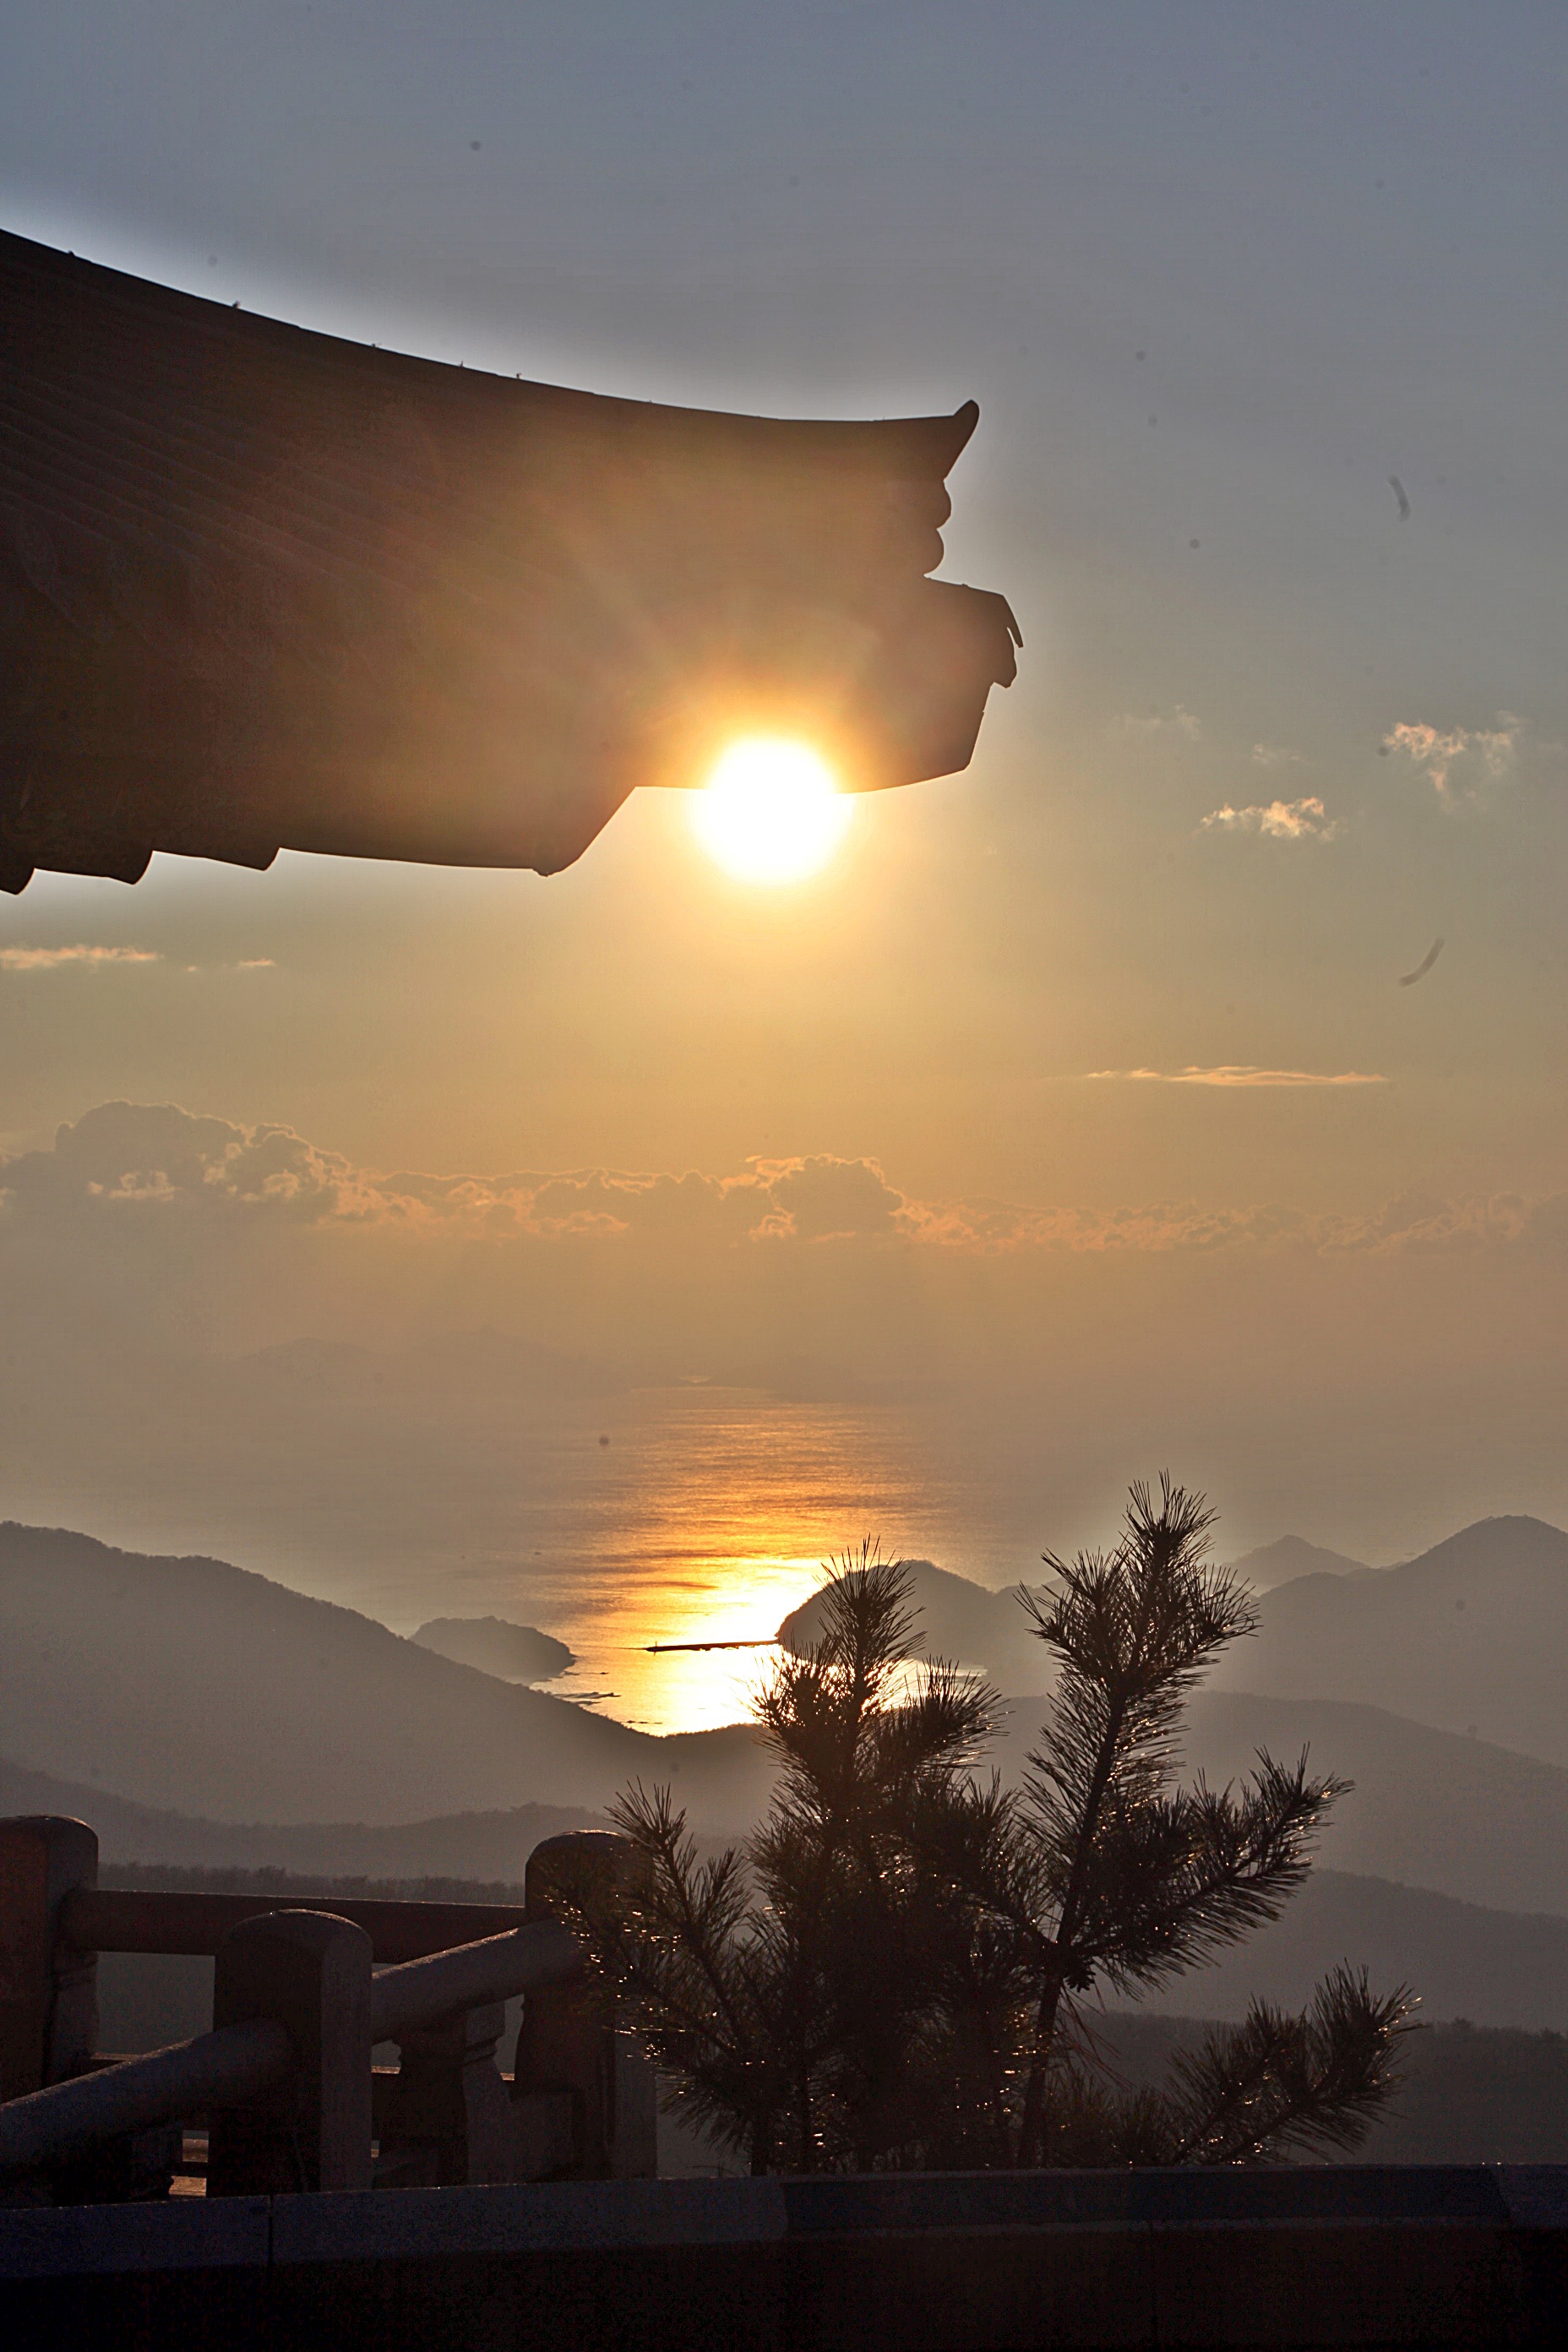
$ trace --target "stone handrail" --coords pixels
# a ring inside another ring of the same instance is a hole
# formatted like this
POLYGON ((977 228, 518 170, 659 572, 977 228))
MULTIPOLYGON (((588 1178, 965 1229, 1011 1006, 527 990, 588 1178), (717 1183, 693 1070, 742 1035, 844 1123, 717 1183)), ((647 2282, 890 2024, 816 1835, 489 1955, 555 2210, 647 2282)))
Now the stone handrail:
POLYGON ((456 2012, 501 2001, 541 1989, 578 1983, 585 1975, 583 1951, 575 1937, 559 1923, 547 1920, 380 1970, 371 1981, 372 2041, 396 2040, 402 2032, 427 2026, 456 2012))
POLYGON ((370 1935, 376 1963, 403 1963, 524 1926, 528 1915, 521 1906, 392 1900, 108 1888, 78 1885, 62 1897, 56 1931, 61 1943, 76 1951, 204 1956, 216 1956, 227 1934, 244 1920, 300 1905, 328 1909, 363 1927, 370 1935))
POLYGON ((33 2177, 24 2194, 89 2200, 159 2194, 181 2163, 181 2126, 208 2117, 207 2195, 557 2178, 642 2177, 655 2170, 653 2075, 616 2022, 612 2000, 559 1916, 576 1874, 623 1866, 625 1842, 597 1832, 549 1840, 530 1858, 525 1906, 357 1900, 309 1908, 261 1896, 97 1888, 97 1837, 81 1822, 39 1817, 0 1822, 0 2175, 33 2177), (213 2032, 165 2050, 119 2061, 97 2053, 96 1967, 100 1950, 215 1956, 213 2032), (525 2000, 514 2075, 503 2078, 495 2060, 510 2000, 525 2000), (373 2068, 375 2045, 396 2043, 398 2068, 373 2068))
POLYGON ((270 2020, 255 2020, 194 2038, 158 2052, 116 2063, 0 2104, 0 2174, 29 2171, 79 2154, 100 2142, 144 2130, 189 2115, 252 2100, 285 2079, 294 2064, 293 2046, 285 2027, 270 2020))

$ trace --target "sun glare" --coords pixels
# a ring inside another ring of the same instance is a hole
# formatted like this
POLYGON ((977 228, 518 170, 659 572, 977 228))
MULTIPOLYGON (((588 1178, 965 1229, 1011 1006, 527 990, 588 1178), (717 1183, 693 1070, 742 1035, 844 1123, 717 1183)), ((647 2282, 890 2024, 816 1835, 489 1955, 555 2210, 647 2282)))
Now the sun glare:
POLYGON ((700 841, 720 866, 737 879, 771 884, 795 881, 820 870, 842 840, 852 814, 852 802, 838 790, 828 766, 805 745, 784 739, 754 738, 735 742, 719 759, 705 787, 696 797, 692 822, 700 841))

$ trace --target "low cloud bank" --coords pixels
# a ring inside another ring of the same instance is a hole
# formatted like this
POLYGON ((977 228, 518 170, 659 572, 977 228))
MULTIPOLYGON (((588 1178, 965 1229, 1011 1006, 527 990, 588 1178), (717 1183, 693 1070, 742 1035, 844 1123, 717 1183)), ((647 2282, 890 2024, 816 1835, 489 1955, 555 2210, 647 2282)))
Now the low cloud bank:
MULTIPOLYGON (((950 1252, 1158 1253, 1239 1249, 1338 1254, 1553 1246, 1568 1241, 1568 1193, 1501 1193, 1450 1201, 1407 1194, 1369 1215, 1316 1214, 1279 1202, 1213 1209, 1166 1202, 1101 1209, 919 1199, 896 1188, 875 1160, 823 1154, 752 1160, 738 1172, 526 1171, 492 1176, 370 1171, 278 1124, 243 1125, 165 1106, 110 1103, 60 1129, 52 1148, 0 1160, 0 1238, 69 1240, 90 1232, 100 1241, 193 1224, 210 1229, 353 1228, 433 1240, 715 1249, 858 1244, 950 1252)), ((1357 1072, 1335 1076, 1226 1067, 1214 1070, 1103 1072, 1092 1076, 1211 1086, 1360 1086, 1383 1082, 1357 1072)))

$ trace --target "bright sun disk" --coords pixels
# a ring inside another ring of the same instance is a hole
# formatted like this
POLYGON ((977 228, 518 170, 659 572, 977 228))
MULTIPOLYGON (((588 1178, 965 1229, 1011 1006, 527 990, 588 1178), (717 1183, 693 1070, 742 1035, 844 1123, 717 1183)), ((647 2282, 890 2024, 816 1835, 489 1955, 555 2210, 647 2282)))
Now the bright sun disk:
POLYGON ((852 802, 840 792, 826 763, 805 745, 784 739, 752 738, 732 743, 719 759, 703 790, 696 795, 692 819, 699 840, 721 866, 738 880, 781 884, 804 877, 822 868, 843 837, 852 814, 852 802))

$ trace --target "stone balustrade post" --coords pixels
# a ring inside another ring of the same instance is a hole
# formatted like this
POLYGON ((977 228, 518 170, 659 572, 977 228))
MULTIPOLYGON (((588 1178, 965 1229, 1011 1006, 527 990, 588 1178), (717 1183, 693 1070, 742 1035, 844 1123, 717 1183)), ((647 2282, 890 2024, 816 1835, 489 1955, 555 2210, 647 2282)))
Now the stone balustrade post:
POLYGON ((378 2177, 395 2186, 505 2183, 515 2179, 512 2124, 506 2086, 496 2066, 496 2048, 505 2023, 505 2005, 500 2002, 466 2011, 399 2038, 399 2071, 377 2084, 378 2177))
POLYGON ((96 1954, 73 1952, 62 1945, 58 1931, 60 1906, 74 1887, 96 1885, 99 1847, 96 1833, 83 1822, 64 1817, 34 1816, 0 1821, 0 2098, 17 2097, 85 2071, 94 2053, 97 2032, 96 1954))
POLYGON ((363 1928, 326 1912, 284 1910, 244 1921, 228 1934, 216 1957, 214 2029, 264 2017, 281 2022, 290 2037, 298 2063, 287 2083, 252 2105, 214 2111, 209 2131, 208 2195, 367 2189, 371 2184, 371 1939, 363 1928))
MULTIPOLYGON (((525 1999, 518 2045, 513 2095, 520 2112, 520 2141, 548 2132, 550 2109, 570 2094, 573 2121, 571 2161, 551 2168, 576 2178, 651 2178, 657 2173, 657 2088, 652 2070, 631 2037, 617 2029, 614 1996, 602 1982, 588 1981, 532 1990, 525 1999)), ((613 1832, 582 1832, 547 1839, 532 1851, 525 1872, 525 1903, 530 1918, 572 1917, 568 1892, 592 1886, 595 1901, 627 1896, 633 1886, 638 1860, 630 1841, 613 1832)))

